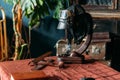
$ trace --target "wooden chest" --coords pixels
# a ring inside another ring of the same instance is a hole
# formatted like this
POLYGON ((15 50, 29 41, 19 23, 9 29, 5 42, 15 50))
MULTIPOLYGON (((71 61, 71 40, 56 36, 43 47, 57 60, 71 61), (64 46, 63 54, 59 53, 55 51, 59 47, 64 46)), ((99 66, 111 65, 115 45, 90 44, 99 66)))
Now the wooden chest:
MULTIPOLYGON (((84 53, 86 53, 90 55, 93 59, 104 59, 105 57, 106 51, 106 47, 107 45, 106 44, 111 41, 110 36, 109 38, 109 33, 107 32, 95 32, 97 33, 93 33, 92 41, 91 42, 88 48, 84 53)), ((62 54, 66 53, 65 52, 67 41, 63 40, 62 39, 59 43, 58 45, 57 43, 57 54, 56 52, 57 55, 62 54)), ((71 47, 71 51, 74 49, 76 49, 80 47, 80 45, 78 45, 72 44, 71 47)))
POLYGON ((104 60, 105 59, 106 49, 107 45, 105 44, 108 42, 92 42, 88 48, 85 53, 89 54, 91 57, 91 58, 96 59, 103 59, 104 60))
POLYGON ((97 33, 93 33, 93 35, 91 43, 85 53, 89 54, 91 57, 91 58, 96 59, 102 60, 100 59, 104 60, 105 58, 106 53, 107 53, 106 49, 107 47, 107 43, 110 42, 111 42, 110 35, 109 37, 109 32, 95 32, 97 33))

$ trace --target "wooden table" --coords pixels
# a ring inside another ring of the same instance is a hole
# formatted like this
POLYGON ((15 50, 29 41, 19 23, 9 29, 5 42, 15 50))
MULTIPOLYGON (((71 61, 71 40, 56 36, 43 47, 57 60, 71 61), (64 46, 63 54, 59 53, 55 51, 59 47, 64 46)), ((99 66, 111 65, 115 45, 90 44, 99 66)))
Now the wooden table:
MULTIPOLYGON (((95 80, 120 80, 120 73, 118 71, 116 71, 113 69, 97 61, 91 63, 86 63, 86 64, 68 64, 66 65, 68 67, 64 69, 59 69, 58 67, 48 66, 41 70, 39 70, 37 72, 35 72, 31 70, 32 68, 31 66, 28 65, 29 62, 31 59, 26 59, 26 60, 6 61, 6 62, 0 62, 0 77, 1 79, 0 80, 36 80, 36 79, 33 77, 32 78, 34 78, 34 79, 30 79, 31 75, 30 73, 34 73, 33 76, 36 74, 37 76, 36 76, 37 78, 41 78, 43 76, 44 78, 49 78, 49 80, 80 80, 80 78, 83 78, 83 77, 92 77, 92 78, 95 78, 95 80), (22 77, 25 77, 25 73, 27 73, 27 75, 29 75, 30 77, 27 77, 26 79, 24 79, 22 77), (43 72, 42 75, 38 75, 38 74, 41 74, 41 72, 43 72), (22 76, 22 77, 18 77, 18 76, 22 76), (29 78, 29 79, 27 79, 27 78, 29 78), (44 74, 44 73, 46 73, 44 74), (13 77, 11 78, 11 77, 13 77), (15 78, 17 78, 15 79, 15 78), (17 77, 16 77, 17 76, 17 77), (20 78, 20 79, 19 79, 20 78)), ((37 79, 37 80, 41 80, 41 79, 37 79)), ((48 79, 45 79, 45 80, 48 80, 48 79)), ((42 80, 43 80, 43 79, 42 80)))

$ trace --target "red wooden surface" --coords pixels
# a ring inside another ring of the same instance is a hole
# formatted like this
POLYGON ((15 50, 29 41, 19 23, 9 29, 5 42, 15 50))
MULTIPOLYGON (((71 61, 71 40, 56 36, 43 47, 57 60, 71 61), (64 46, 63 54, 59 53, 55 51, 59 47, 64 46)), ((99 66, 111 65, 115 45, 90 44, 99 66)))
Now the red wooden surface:
POLYGON ((12 73, 12 77, 11 75, 12 80, 45 80, 47 78, 46 74, 42 71, 32 71, 30 72, 23 72, 21 73, 17 72, 19 73, 15 72, 17 73, 12 73))
MULTIPOLYGON (((96 61, 92 63, 82 64, 69 64, 65 65, 68 66, 64 69, 59 69, 58 67, 48 66, 41 70, 47 75, 47 78, 50 78, 45 80, 80 80, 80 78, 85 77, 91 77, 96 79, 94 80, 120 80, 120 73, 117 71, 116 71, 113 69, 97 61, 96 61)), ((13 73, 19 73, 28 72, 32 72, 32 67, 28 65, 28 64, 30 60, 19 60, 15 61, 12 61, 0 62, 0 76, 1 80, 12 80, 10 79, 12 74, 13 73)))

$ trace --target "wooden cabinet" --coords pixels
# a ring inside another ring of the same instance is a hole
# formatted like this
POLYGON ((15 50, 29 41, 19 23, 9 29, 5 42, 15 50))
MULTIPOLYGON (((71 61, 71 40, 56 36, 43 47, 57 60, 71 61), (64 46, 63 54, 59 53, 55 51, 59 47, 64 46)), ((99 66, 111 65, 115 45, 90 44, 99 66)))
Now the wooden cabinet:
POLYGON ((87 0, 87 4, 84 6, 88 9, 98 9, 96 10, 101 9, 117 9, 118 7, 118 2, 120 1, 116 0, 87 0))
POLYGON ((119 22, 120 20, 120 0, 88 0, 87 4, 83 6, 88 13, 90 13, 93 18, 94 22, 94 26, 97 26, 94 28, 94 32, 109 32, 113 33, 120 34, 120 26, 119 28, 120 24, 119 22), (99 31, 98 29, 99 27, 99 31))

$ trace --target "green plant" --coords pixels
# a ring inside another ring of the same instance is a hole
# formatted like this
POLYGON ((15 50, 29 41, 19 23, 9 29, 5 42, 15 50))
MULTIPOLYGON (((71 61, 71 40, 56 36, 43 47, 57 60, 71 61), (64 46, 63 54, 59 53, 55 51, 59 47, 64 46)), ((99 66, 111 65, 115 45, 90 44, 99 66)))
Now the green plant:
POLYGON ((20 59, 22 54, 23 46, 25 44, 26 47, 26 43, 22 43, 24 40, 22 38, 21 31, 19 31, 18 28, 21 30, 22 24, 21 26, 22 22, 21 21, 23 16, 26 16, 29 20, 29 39, 27 47, 28 45, 28 53, 30 53, 30 50, 29 50, 31 42, 30 40, 31 36, 30 33, 31 27, 35 26, 35 25, 40 23, 41 20, 45 17, 49 15, 53 16, 53 18, 59 18, 60 9, 63 9, 68 7, 69 0, 4 0, 8 3, 11 3, 13 6, 12 12, 13 14, 13 28, 15 36, 15 49, 14 53, 15 55, 13 59, 13 60, 20 59), (17 19, 20 17, 20 20, 17 19), (21 48, 21 50, 18 49, 21 48))
POLYGON ((50 15, 54 17, 52 18, 59 18, 59 13, 61 8, 62 9, 67 8, 69 5, 69 0, 4 0, 8 3, 15 4, 19 1, 20 1, 21 7, 22 7, 23 15, 23 16, 27 16, 27 17, 29 20, 29 26, 32 27, 38 23, 39 23, 41 19, 42 19, 46 16, 50 15))

